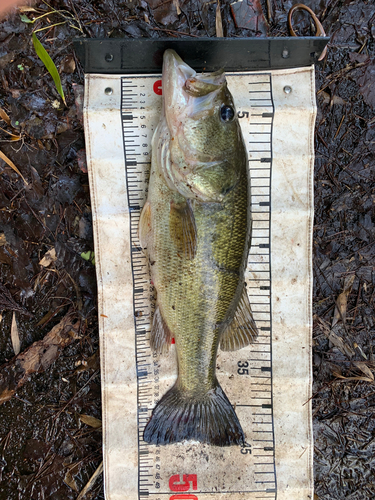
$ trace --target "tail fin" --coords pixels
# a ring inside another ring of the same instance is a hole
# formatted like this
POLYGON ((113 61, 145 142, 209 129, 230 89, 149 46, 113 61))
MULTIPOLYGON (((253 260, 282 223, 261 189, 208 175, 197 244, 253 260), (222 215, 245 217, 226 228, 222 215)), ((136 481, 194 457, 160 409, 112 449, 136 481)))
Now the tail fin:
POLYGON ((241 426, 234 410, 224 392, 218 383, 204 395, 196 399, 191 396, 187 396, 180 389, 177 382, 163 397, 154 409, 151 418, 144 431, 144 441, 154 444, 166 444, 190 440, 195 440, 218 446, 240 445, 244 443, 244 436, 241 426))

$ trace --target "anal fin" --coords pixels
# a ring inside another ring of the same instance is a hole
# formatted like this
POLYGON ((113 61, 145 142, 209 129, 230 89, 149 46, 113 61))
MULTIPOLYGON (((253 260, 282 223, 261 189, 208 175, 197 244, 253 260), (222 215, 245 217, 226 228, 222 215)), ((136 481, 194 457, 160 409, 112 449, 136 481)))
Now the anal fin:
POLYGON ((191 202, 189 200, 179 203, 171 202, 170 207, 169 221, 170 225, 170 234, 177 248, 177 251, 181 257, 185 257, 190 260, 194 258, 196 254, 197 244, 197 232, 194 215, 191 205, 191 202))
POLYGON ((258 334, 258 330, 252 314, 251 308, 245 284, 234 316, 232 321, 223 333, 220 342, 221 351, 234 351, 242 348, 254 342, 258 334))
POLYGON ((172 334, 167 325, 161 313, 159 306, 157 305, 154 315, 152 324, 150 341, 151 349, 157 353, 160 354, 168 351, 171 343, 172 338, 172 334))

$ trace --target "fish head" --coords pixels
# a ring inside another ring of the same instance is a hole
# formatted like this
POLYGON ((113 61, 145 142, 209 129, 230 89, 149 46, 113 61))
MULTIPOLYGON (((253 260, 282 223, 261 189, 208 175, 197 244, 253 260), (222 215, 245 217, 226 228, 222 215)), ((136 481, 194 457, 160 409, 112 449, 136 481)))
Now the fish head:
POLYGON ((198 74, 172 50, 167 50, 164 55, 163 70, 163 116, 168 128, 169 152, 164 170, 168 184, 178 190, 183 196, 203 201, 222 201, 237 183, 246 162, 246 153, 232 95, 228 89, 224 70, 214 72, 198 74))

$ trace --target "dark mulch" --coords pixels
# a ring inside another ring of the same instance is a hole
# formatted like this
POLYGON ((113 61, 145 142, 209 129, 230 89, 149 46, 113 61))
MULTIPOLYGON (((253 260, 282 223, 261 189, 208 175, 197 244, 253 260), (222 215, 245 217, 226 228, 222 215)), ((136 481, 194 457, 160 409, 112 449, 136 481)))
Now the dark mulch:
MULTIPOLYGON (((198 0, 180 2, 182 13, 178 15, 172 2, 107 0, 53 0, 49 3, 36 2, 37 12, 24 12, 30 19, 57 9, 33 24, 22 21, 19 12, 0 22, 0 107, 10 118, 0 123, 0 149, 19 168, 28 185, 0 158, 0 283, 6 287, 6 294, 0 286, 0 310, 4 309, 0 326, 0 366, 14 356, 10 334, 13 309, 16 313, 22 350, 44 337, 69 310, 81 319, 80 338, 71 344, 45 372, 34 375, 11 400, 0 406, 0 500, 39 499, 75 499, 101 461, 101 431, 82 415, 101 418, 99 356, 95 269, 82 255, 93 249, 92 225, 88 181, 84 157, 84 141, 79 102, 82 92, 84 74, 73 50, 72 41, 74 37, 148 37, 215 36, 215 3, 198 0), (32 30, 47 27, 37 34, 59 69, 67 103, 64 107, 50 76, 36 55, 31 40, 32 30), (44 269, 39 264, 40 259, 52 248, 56 250, 57 262, 44 269)), ((316 131, 314 259, 314 408, 316 499, 340 499, 366 500, 375 496, 374 458, 375 436, 375 390, 371 378, 373 369, 375 253, 374 199, 375 101, 375 4, 371 1, 311 0, 306 2, 318 15, 331 39, 328 57, 316 70, 318 113, 316 131), (331 328, 337 304, 343 304, 337 324, 331 328), (347 286, 346 302, 342 294, 347 286)), ((283 36, 287 35, 286 14, 294 1, 253 1, 255 16, 244 6, 231 8, 229 1, 221 0, 224 36, 283 36)), ((298 14, 294 20, 300 34, 308 34, 310 27, 306 17, 298 14)), ((102 483, 99 479, 85 499, 104 499, 102 483)))

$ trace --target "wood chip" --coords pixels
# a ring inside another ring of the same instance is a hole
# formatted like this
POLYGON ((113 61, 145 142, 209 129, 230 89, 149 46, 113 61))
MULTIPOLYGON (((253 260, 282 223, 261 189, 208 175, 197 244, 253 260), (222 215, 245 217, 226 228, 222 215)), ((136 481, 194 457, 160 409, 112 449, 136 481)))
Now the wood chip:
POLYGON ((1 151, 0 152, 0 158, 4 160, 18 175, 20 175, 26 186, 28 185, 27 181, 26 180, 23 176, 19 170, 11 160, 1 151))
POLYGON ((219 37, 224 37, 223 30, 222 19, 220 5, 220 1, 218 0, 216 10, 216 36, 219 37))
POLYGON ((49 265, 57 260, 56 252, 55 248, 50 249, 52 250, 47 251, 43 258, 40 260, 39 265, 40 265, 44 267, 48 267, 49 265))
POLYGON ((82 500, 87 493, 91 490, 95 483, 97 479, 103 471, 103 462, 101 462, 101 463, 92 476, 81 492, 77 498, 77 500, 82 500))
POLYGON ((177 12, 177 15, 180 15, 181 14, 180 3, 179 5, 179 0, 173 0, 173 3, 176 8, 177 12))
POLYGON ((18 328, 16 319, 15 312, 13 312, 11 327, 11 340, 13 349, 16 356, 18 355, 21 349, 21 344, 19 336, 18 328))

